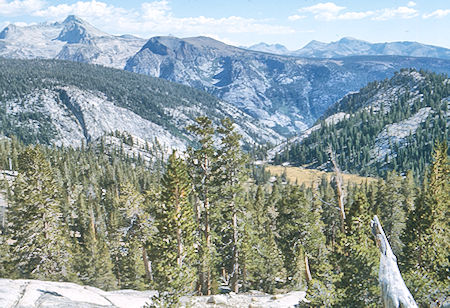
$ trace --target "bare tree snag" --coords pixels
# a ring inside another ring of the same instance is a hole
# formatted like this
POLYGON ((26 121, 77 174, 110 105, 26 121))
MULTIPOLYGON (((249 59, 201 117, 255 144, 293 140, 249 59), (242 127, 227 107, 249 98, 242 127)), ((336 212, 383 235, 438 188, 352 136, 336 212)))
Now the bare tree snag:
POLYGON ((329 148, 329 152, 331 161, 333 165, 335 173, 335 178, 337 190, 338 198, 338 202, 340 211, 341 225, 341 229, 344 234, 345 232, 345 221, 346 215, 345 217, 344 198, 345 198, 343 188, 343 180, 341 172, 336 160, 335 154, 332 150, 330 146, 329 148))
POLYGON ((312 276, 310 270, 308 259, 307 255, 305 253, 305 270, 307 281, 308 282, 312 280, 312 276))
POLYGON ((145 247, 142 247, 142 254, 145 270, 146 276, 147 278, 150 282, 153 281, 152 270, 151 265, 151 261, 148 260, 148 257, 146 252, 145 247))
POLYGON ((394 255, 377 216, 375 215, 373 220, 371 222, 371 229, 376 241, 378 247, 381 253, 380 256, 380 261, 379 280, 381 289, 383 304, 383 308, 418 308, 418 306, 405 283, 398 268, 396 255, 394 255))
POLYGON ((231 278, 231 288, 233 292, 238 293, 239 291, 238 277, 239 273, 239 261, 238 238, 238 230, 237 213, 235 205, 233 200, 231 207, 233 212, 232 217, 233 237, 232 239, 233 243, 232 258, 233 266, 231 278))

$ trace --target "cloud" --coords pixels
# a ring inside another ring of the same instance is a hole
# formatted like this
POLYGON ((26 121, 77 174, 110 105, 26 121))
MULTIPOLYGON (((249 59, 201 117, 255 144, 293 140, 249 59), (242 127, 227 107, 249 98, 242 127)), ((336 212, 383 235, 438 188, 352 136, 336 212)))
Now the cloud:
POLYGON ((45 6, 45 2, 41 0, 16 0, 12 1, 0 0, 0 16, 18 16, 30 13, 40 9, 45 6))
MULTIPOLYGON (((306 13, 312 14, 315 19, 327 21, 344 20, 356 20, 370 18, 373 20, 385 20, 398 18, 403 19, 412 18, 418 16, 418 11, 412 7, 416 5, 416 2, 410 1, 407 6, 403 6, 395 8, 387 8, 370 11, 347 11, 347 7, 339 6, 332 2, 321 3, 311 6, 305 7, 298 9, 298 12, 305 14, 306 13)), ((298 15, 289 16, 289 19, 293 18, 298 15)))
POLYGON ((294 21, 306 18, 308 16, 303 15, 299 15, 295 14, 295 15, 290 16, 289 15, 288 20, 293 21, 294 21))
POLYGON ((223 18, 214 18, 202 16, 194 17, 175 17, 167 0, 162 0, 142 3, 139 9, 132 9, 128 10, 123 8, 114 6, 100 1, 92 0, 90 1, 79 1, 73 4, 62 4, 41 9, 34 12, 34 15, 48 19, 61 20, 71 13, 82 18, 107 32, 118 34, 128 33, 145 37, 153 35, 166 35, 170 33, 177 36, 191 36, 209 33, 220 35, 235 33, 285 34, 296 32, 291 28, 286 26, 282 26, 270 24, 267 20, 261 20, 236 16, 231 16, 223 18))
POLYGON ((346 12, 337 16, 336 15, 336 19, 341 20, 355 20, 367 18, 367 17, 372 16, 375 14, 373 11, 367 11, 363 12, 346 12))
POLYGON ((298 9, 299 13, 311 13, 315 15, 314 18, 316 19, 331 20, 336 19, 336 16, 338 16, 339 12, 345 9, 345 7, 338 6, 335 4, 331 2, 326 2, 328 3, 319 3, 315 5, 298 9))
POLYGON ((384 21, 384 20, 400 18, 401 19, 409 19, 415 17, 419 15, 417 10, 413 8, 409 7, 404 7, 403 5, 403 7, 384 9, 378 12, 380 13, 372 19, 375 20, 379 20, 384 21))
POLYGON ((73 4, 61 4, 54 6, 50 6, 46 8, 33 12, 34 16, 57 19, 61 19, 71 14, 86 18, 93 17, 119 17, 127 13, 127 11, 123 9, 112 6, 100 1, 93 0, 88 2, 79 1, 73 4))
POLYGON ((434 11, 433 12, 428 14, 424 14, 423 17, 424 19, 433 18, 442 18, 450 14, 450 9, 438 9, 434 11))

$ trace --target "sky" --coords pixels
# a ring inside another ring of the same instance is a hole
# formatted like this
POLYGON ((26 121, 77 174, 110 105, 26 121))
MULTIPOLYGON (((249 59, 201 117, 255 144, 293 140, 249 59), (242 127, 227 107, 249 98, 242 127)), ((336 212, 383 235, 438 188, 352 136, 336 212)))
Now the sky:
POLYGON ((248 46, 261 42, 272 44, 279 43, 291 50, 299 49, 312 40, 327 42, 336 41, 344 37, 351 37, 371 42, 414 41, 450 48, 450 0, 336 0, 332 1, 294 0, 162 0, 155 1, 115 0, 83 0, 79 1, 31 0, 0 0, 0 29, 11 23, 19 25, 27 25, 44 22, 63 21, 68 14, 76 15, 105 32, 118 35, 131 34, 144 38, 148 38, 159 35, 171 35, 179 37, 208 36, 236 46, 248 46))

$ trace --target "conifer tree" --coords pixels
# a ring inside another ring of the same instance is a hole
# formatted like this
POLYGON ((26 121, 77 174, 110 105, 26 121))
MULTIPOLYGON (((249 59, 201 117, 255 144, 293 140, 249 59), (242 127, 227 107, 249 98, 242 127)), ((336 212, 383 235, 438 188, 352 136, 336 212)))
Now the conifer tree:
POLYGON ((283 254, 285 267, 287 271, 287 279, 293 287, 300 289, 305 288, 309 278, 306 273, 311 272, 316 275, 322 271, 319 264, 326 262, 326 254, 325 239, 320 209, 312 202, 307 200, 305 194, 299 187, 293 186, 286 186, 283 197, 278 204, 277 231, 278 229, 277 241, 283 254), (306 256, 309 260, 310 268, 306 269, 306 256))
POLYGON ((341 238, 338 249, 335 253, 335 264, 334 268, 338 270, 339 280, 336 284, 338 294, 342 296, 337 304, 339 307, 379 307, 380 293, 378 283, 378 274, 379 260, 377 248, 371 236, 370 225, 371 218, 370 207, 364 194, 360 191, 356 191, 352 201, 348 209, 348 213, 346 219, 346 234, 341 238))
POLYGON ((386 177, 386 181, 379 181, 376 198, 376 202, 378 209, 378 213, 380 218, 383 223, 383 227, 389 242, 393 251, 396 256, 400 256, 404 245, 401 239, 401 235, 405 229, 406 213, 408 206, 408 200, 403 194, 404 185, 402 177, 393 172, 389 172, 386 177))
POLYGON ((75 246, 74 268, 77 270, 80 281, 84 284, 108 290, 115 289, 117 286, 115 278, 112 271, 112 264, 109 251, 103 234, 99 232, 95 225, 95 219, 92 215, 88 224, 82 234, 79 244, 75 246))
POLYGON ((221 121, 221 126, 217 130, 220 135, 220 148, 218 152, 215 174, 221 197, 221 202, 224 208, 222 211, 228 219, 224 221, 225 225, 231 226, 230 231, 231 235, 227 236, 226 232, 221 232, 223 237, 231 239, 231 244, 229 248, 231 251, 231 265, 229 269, 230 275, 231 288, 236 294, 239 290, 239 258, 242 226, 238 226, 238 220, 243 221, 238 218, 238 214, 243 212, 242 191, 242 185, 245 176, 245 169, 246 157, 240 148, 240 140, 243 137, 234 130, 233 123, 228 117, 221 121))
POLYGON ((68 280, 72 275, 69 233, 61 213, 61 189, 57 184, 50 165, 45 159, 41 150, 37 147, 29 146, 18 156, 18 167, 19 175, 16 179, 13 188, 13 192, 8 213, 8 235, 11 245, 11 261, 21 277, 36 279, 68 280))
POLYGON ((212 244, 211 223, 211 213, 216 191, 215 181, 216 181, 214 172, 216 160, 216 151, 214 146, 213 137, 215 131, 211 120, 204 116, 196 118, 196 124, 186 128, 197 137, 200 146, 198 149, 188 148, 188 161, 190 176, 192 180, 193 191, 195 195, 194 210, 197 222, 197 231, 200 235, 198 244, 199 261, 198 276, 199 274, 197 293, 210 295, 212 291, 212 286, 214 258, 215 252, 212 244))
POLYGON ((277 282, 285 278, 282 255, 275 241, 275 235, 270 215, 267 210, 268 204, 265 199, 263 187, 258 185, 255 195, 252 199, 244 216, 244 229, 241 260, 243 269, 245 267, 245 287, 248 289, 255 289, 270 293, 274 292, 277 282))
POLYGON ((405 243, 404 254, 405 260, 401 262, 402 268, 406 270, 405 279, 415 297, 421 305, 426 306, 448 293, 448 286, 450 251, 450 237, 447 229, 450 224, 449 212, 450 204, 449 198, 450 192, 450 168, 447 143, 436 143, 433 156, 433 162, 428 175, 424 180, 421 193, 416 200, 414 210, 409 213, 406 230, 402 236, 405 243))
POLYGON ((116 271, 120 276, 120 288, 137 289, 142 290, 149 286, 146 280, 146 269, 144 259, 146 238, 148 234, 146 226, 146 216, 144 210, 144 197, 129 183, 122 183, 119 187, 119 196, 117 204, 117 210, 119 223, 116 238, 120 244, 117 258, 118 264, 115 263, 116 271))
MULTIPOLYGON (((315 239, 314 246, 315 250, 310 251, 309 256, 312 257, 307 259, 308 255, 305 255, 305 263, 307 262, 311 265, 305 264, 306 268, 310 268, 310 276, 307 280, 308 284, 307 296, 310 301, 312 306, 332 307, 338 299, 339 295, 336 291, 335 284, 338 278, 334 273, 331 261, 331 254, 334 244, 330 243, 330 247, 326 246, 326 242, 325 225, 321 219, 323 216, 323 205, 327 205, 316 195, 312 201, 312 206, 309 214, 311 222, 311 239, 315 239)), ((335 218, 337 222, 339 220, 337 210, 335 208, 335 218)), ((335 230, 339 233, 338 229, 335 230)))
POLYGON ((194 234, 195 230, 193 206, 189 201, 190 187, 190 183, 185 163, 174 151, 169 158, 166 172, 163 176, 162 183, 162 190, 159 202, 155 206, 153 215, 155 219, 154 223, 157 230, 150 242, 150 256, 153 266, 154 280, 159 291, 164 292, 178 297, 193 290, 196 278, 195 267, 195 243, 194 234))

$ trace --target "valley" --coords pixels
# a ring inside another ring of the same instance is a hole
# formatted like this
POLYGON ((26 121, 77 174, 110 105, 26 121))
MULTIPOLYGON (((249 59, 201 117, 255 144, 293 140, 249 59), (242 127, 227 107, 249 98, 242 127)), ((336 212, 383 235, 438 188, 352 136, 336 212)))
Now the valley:
MULTIPOLYGON (((342 36, 331 25, 352 25, 343 32, 357 32, 360 22, 377 23, 378 30, 387 19, 400 19, 405 23, 434 24, 450 15, 448 10, 418 13, 425 5, 410 1, 401 7, 358 11, 329 2, 293 9, 277 27, 273 24, 277 18, 260 18, 258 8, 268 4, 260 0, 252 18, 231 15, 221 18, 189 15, 191 7, 172 11, 170 7, 183 5, 174 1, 151 1, 138 6, 131 2, 119 7, 111 1, 79 1, 73 4, 15 0, 0 2, 0 23, 3 15, 16 18, 16 23, 7 22, 0 34, 0 307, 132 307, 155 308, 203 307, 398 307, 391 302, 410 307, 446 307, 448 300, 449 221, 450 61, 450 49, 397 38, 411 37, 406 30, 393 40, 400 26, 377 34, 390 39, 377 43, 342 36), (294 40, 315 37, 303 47, 293 50, 273 41, 288 37, 294 40), (229 40, 233 32, 247 35, 246 42, 229 40), (262 33, 271 43, 253 44, 262 33), (151 33, 143 38, 125 33, 151 33), (225 35, 214 33, 219 28, 227 29, 225 35), (96 27, 104 25, 113 35, 96 27), (322 43, 323 28, 328 39, 322 43), (197 30, 208 24, 208 31, 197 30)), ((197 13, 199 0, 188 3, 197 13)), ((250 6, 256 3, 248 0, 238 6, 250 6)), ((233 11, 233 0, 225 5, 233 11)), ((372 30, 364 36, 375 38, 372 30)))

